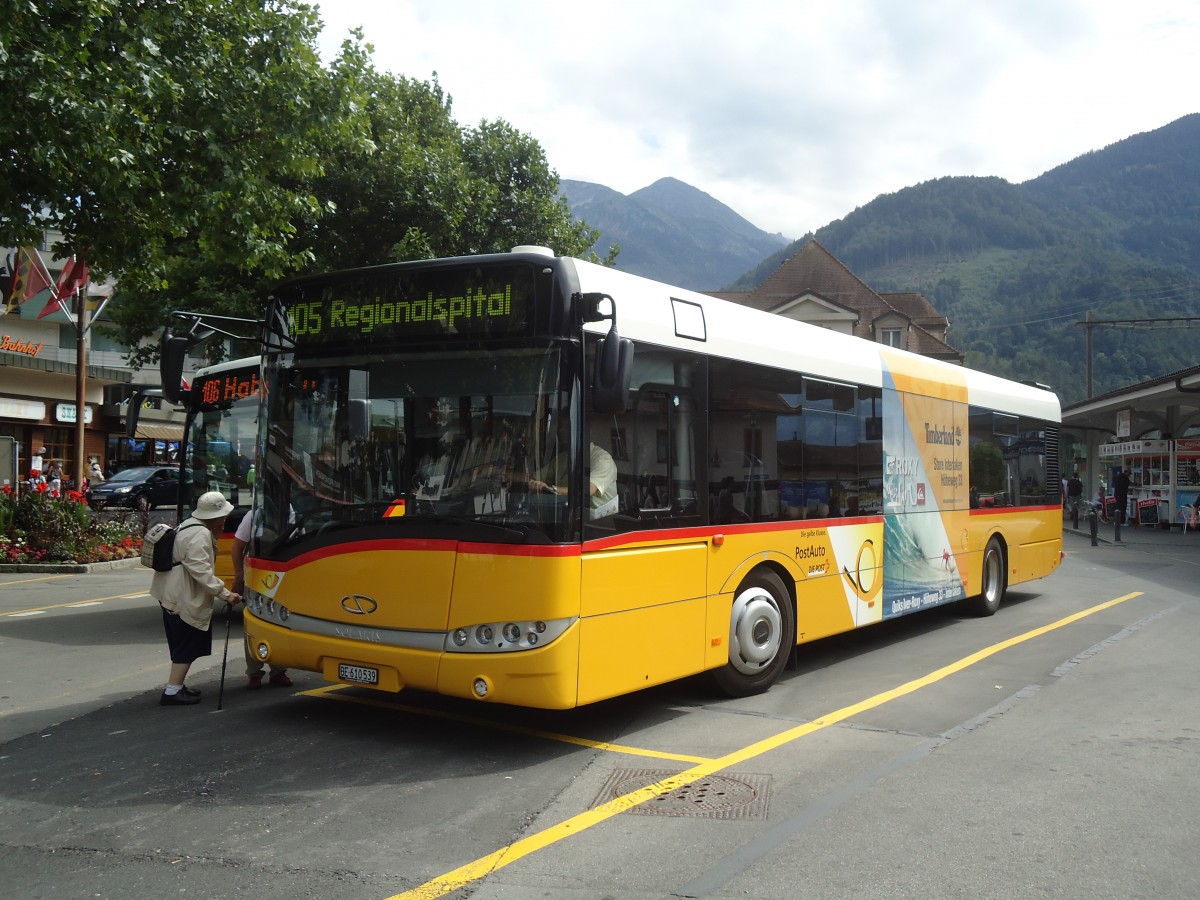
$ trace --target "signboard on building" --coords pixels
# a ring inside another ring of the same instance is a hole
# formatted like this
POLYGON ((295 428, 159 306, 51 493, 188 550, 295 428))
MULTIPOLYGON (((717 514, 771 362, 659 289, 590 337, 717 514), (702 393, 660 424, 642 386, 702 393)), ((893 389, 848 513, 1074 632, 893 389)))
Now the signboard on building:
POLYGON ((1131 434, 1132 408, 1116 410, 1115 436, 1119 438, 1128 438, 1131 434))
POLYGON ((1142 440, 1140 441, 1129 441, 1114 443, 1101 444, 1098 451, 1100 458, 1120 458, 1126 456, 1153 453, 1168 453, 1170 448, 1170 441, 1164 440, 1142 440))
POLYGON ((35 341, 14 337, 6 333, 0 336, 0 350, 13 352, 33 357, 37 357, 45 346, 44 341, 35 341))
MULTIPOLYGON (((56 404, 55 415, 56 421, 64 423, 75 424, 77 421, 77 408, 75 404, 63 403, 56 404)), ((91 424, 93 417, 93 411, 91 406, 85 405, 84 410, 84 420, 85 424, 91 424)))

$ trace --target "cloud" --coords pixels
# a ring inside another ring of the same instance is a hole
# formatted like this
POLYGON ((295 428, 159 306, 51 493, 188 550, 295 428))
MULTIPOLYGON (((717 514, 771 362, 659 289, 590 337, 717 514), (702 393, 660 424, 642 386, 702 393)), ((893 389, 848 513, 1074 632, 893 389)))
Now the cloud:
POLYGON ((381 68, 425 80, 436 70, 461 123, 501 118, 538 139, 562 177, 597 182, 627 194, 664 176, 680 178, 724 202, 758 226, 793 238, 843 216, 878 195, 944 175, 995 175, 1019 182, 1094 149, 1198 110, 1191 86, 1200 82, 1200 11, 1161 0, 1146 0, 1135 6, 1100 0, 1018 0, 1000 5, 951 0, 904 4, 883 0, 761 0, 751 3, 610 0, 606 5, 578 7, 535 0, 469 2, 340 0, 321 9, 329 31, 327 55, 354 24, 362 24, 381 68))

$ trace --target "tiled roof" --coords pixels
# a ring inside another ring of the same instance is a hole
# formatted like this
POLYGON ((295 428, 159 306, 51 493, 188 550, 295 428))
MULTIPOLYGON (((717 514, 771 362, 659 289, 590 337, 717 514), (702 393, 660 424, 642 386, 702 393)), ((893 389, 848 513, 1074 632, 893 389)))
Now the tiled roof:
POLYGON ((962 354, 943 340, 949 324, 922 295, 916 292, 884 294, 876 293, 816 240, 810 240, 754 290, 747 292, 709 292, 714 296, 766 311, 773 311, 804 294, 816 294, 859 313, 854 335, 875 342, 874 323, 890 314, 908 322, 907 349, 928 356, 956 362, 962 362, 962 354))

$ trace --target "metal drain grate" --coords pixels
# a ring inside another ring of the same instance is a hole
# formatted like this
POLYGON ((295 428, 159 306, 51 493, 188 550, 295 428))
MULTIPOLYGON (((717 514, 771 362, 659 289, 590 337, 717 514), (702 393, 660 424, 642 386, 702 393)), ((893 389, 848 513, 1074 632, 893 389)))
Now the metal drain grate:
MULTIPOLYGON (((771 775, 757 775, 714 774, 653 798, 627 811, 631 814, 720 819, 766 819, 771 775)), ((615 798, 649 786, 678 773, 664 770, 627 769, 616 771, 610 775, 592 804, 593 809, 615 798)))

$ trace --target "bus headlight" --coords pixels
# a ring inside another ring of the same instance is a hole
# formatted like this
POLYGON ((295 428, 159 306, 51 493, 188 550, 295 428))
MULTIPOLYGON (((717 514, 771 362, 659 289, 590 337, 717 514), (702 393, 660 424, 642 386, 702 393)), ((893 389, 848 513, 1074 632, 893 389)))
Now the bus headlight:
POLYGON ((551 643, 565 632, 576 621, 574 617, 554 620, 519 620, 477 624, 457 627, 447 633, 444 642, 444 651, 461 653, 466 652, 480 653, 511 652, 525 650, 551 643))
POLYGON ((256 617, 268 621, 273 621, 281 625, 288 622, 291 614, 287 607, 271 598, 267 598, 252 589, 248 589, 242 596, 246 609, 256 617))

